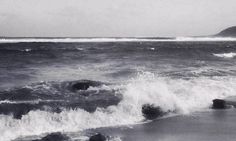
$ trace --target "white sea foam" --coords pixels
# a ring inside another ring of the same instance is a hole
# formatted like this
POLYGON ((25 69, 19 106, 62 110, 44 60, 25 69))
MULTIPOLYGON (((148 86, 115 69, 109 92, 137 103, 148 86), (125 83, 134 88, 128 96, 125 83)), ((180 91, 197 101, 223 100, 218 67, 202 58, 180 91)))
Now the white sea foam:
POLYGON ((30 49, 25 49, 24 51, 28 52, 32 50, 30 49))
POLYGON ((214 56, 224 58, 234 58, 236 55, 236 53, 231 52, 229 53, 225 53, 217 54, 213 54, 214 56))
POLYGON ((218 41, 236 41, 236 38, 234 37, 177 37, 176 40, 179 41, 194 41, 198 42, 205 41, 215 41, 213 42, 218 41))
POLYGON ((182 42, 187 41, 185 42, 191 41, 191 42, 195 41, 199 42, 200 41, 236 41, 236 38, 230 37, 179 37, 173 38, 167 39, 169 38, 164 39, 146 38, 137 38, 133 37, 135 38, 14 38, 8 39, 10 38, 4 38, 0 39, 0 43, 10 43, 29 42, 69 42, 178 42, 178 41, 182 42))
POLYGON ((4 101, 0 101, 0 104, 21 104, 25 103, 30 104, 38 104, 40 102, 59 102, 64 100, 35 100, 31 101, 33 100, 29 101, 16 101, 2 100, 4 101))
MULTIPOLYGON (((20 51, 25 52, 29 52, 33 50, 31 49, 29 49, 27 48, 20 51)), ((0 38, 0 42, 1 44, 1 40, 0 38)))
POLYGON ((0 39, 0 43, 10 43, 27 42, 144 42, 151 41, 149 42, 155 41, 153 42, 160 41, 172 41, 172 39, 156 39, 140 38, 52 38, 54 39, 47 38, 43 39, 39 38, 25 38, 21 39, 0 39))
POLYGON ((146 73, 139 74, 138 77, 131 80, 125 84, 117 86, 123 94, 123 100, 116 106, 111 106, 106 109, 98 109, 93 113, 89 113, 81 109, 73 110, 67 110, 60 113, 52 113, 44 111, 32 111, 25 115, 19 120, 14 119, 10 116, 0 115, 0 130, 1 136, 0 141, 9 141, 20 136, 37 135, 49 132, 64 131, 68 132, 81 131, 85 129, 109 126, 124 125, 139 123, 143 118, 141 111, 142 105, 148 103, 154 104, 161 107, 165 111, 175 111, 179 114, 187 114, 192 112, 206 109, 210 106, 212 99, 219 98, 223 98, 229 96, 234 96, 236 93, 236 78, 228 78, 224 77, 214 78, 201 77, 188 80, 179 79, 161 78, 151 73, 145 72, 146 73))

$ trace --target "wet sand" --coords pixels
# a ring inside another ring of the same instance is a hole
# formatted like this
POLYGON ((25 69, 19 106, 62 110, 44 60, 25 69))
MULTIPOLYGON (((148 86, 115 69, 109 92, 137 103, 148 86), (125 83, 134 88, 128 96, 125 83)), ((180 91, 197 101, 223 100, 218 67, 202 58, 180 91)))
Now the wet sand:
POLYGON ((126 127, 112 128, 102 128, 95 130, 107 135, 114 136, 119 136, 122 141, 235 141, 236 137, 236 109, 228 109, 226 110, 212 110, 204 112, 195 113, 190 115, 171 117, 164 119, 156 120, 152 122, 144 124, 135 125, 130 128, 126 127))

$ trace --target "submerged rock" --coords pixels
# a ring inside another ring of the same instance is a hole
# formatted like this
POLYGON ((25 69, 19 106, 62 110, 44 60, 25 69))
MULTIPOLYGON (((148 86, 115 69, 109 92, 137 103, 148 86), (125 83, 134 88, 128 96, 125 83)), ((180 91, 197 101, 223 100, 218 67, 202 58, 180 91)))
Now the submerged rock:
POLYGON ((142 107, 142 113, 145 118, 150 120, 163 116, 165 114, 159 106, 155 106, 152 104, 144 104, 142 107))
POLYGON ((106 137, 103 135, 99 133, 95 135, 94 135, 89 138, 89 141, 106 141, 106 137))
POLYGON ((225 100, 219 99, 214 99, 213 102, 212 108, 215 109, 223 109, 227 108, 227 105, 225 100))
POLYGON ((71 141, 71 139, 67 136, 59 132, 55 132, 57 133, 53 133, 49 134, 41 139, 33 140, 31 141, 71 141))
POLYGON ((10 89, 8 90, 0 91, 0 101, 1 99, 0 108, 0 115, 12 115, 16 119, 21 119, 23 115, 27 114, 31 111, 39 110, 51 112, 55 113, 59 113, 65 110, 73 110, 82 109, 90 113, 95 112, 97 108, 106 108, 112 105, 116 105, 123 99, 122 94, 118 91, 114 89, 107 89, 99 86, 104 85, 102 84, 108 85, 110 83, 104 83, 99 81, 85 80, 77 80, 79 81, 49 82, 45 82, 35 83, 22 87, 10 89), (84 90, 90 87, 98 87, 97 89, 84 90))
POLYGON ((81 80, 74 82, 71 87, 73 88, 71 89, 75 91, 78 90, 86 90, 90 87, 94 87, 102 85, 102 83, 97 81, 85 80, 81 80))

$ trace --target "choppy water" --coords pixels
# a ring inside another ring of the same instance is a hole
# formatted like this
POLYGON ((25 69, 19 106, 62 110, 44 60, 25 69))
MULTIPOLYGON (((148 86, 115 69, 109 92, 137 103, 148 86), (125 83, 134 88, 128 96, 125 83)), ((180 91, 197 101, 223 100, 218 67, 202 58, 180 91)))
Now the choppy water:
POLYGON ((61 131, 66 132, 75 132, 98 127, 133 124, 140 123, 143 119, 141 111, 141 106, 149 102, 161 107, 164 111, 174 111, 178 114, 190 114, 195 111, 204 110, 208 109, 211 104, 212 99, 236 95, 236 41, 163 41, 159 42, 135 40, 130 41, 126 41, 95 42, 51 42, 0 42, 0 132, 1 136, 0 140, 5 141, 11 140, 23 136, 39 135, 46 133, 61 131), (92 83, 97 83, 86 90, 75 91, 71 88, 74 83, 88 80, 92 83))

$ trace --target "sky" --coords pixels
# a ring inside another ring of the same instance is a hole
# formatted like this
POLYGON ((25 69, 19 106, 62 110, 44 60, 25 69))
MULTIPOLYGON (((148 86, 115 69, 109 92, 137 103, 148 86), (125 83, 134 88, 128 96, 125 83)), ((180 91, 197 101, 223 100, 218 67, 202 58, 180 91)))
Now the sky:
POLYGON ((0 36, 19 37, 144 37, 157 37, 192 36, 209 35, 214 34, 228 27, 236 25, 236 0, 0 0, 0 36))

